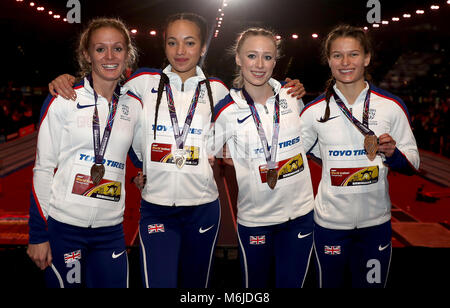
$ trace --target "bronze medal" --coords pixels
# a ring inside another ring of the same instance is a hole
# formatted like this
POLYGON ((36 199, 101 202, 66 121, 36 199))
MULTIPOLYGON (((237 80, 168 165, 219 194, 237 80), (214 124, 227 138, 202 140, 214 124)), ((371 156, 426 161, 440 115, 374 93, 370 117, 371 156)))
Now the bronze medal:
POLYGON ((93 182, 94 185, 97 186, 103 178, 103 177, 105 173, 105 168, 103 164, 93 164, 90 171, 91 175, 91 178, 93 182))
POLYGON ((267 183, 270 188, 273 189, 275 188, 278 178, 278 170, 276 169, 269 169, 267 172, 267 183))
POLYGON ((100 121, 98 113, 97 104, 98 96, 93 83, 92 74, 90 74, 87 78, 92 89, 94 93, 94 111, 92 119, 93 140, 94 154, 95 159, 90 171, 91 179, 94 185, 97 186, 103 178, 105 174, 105 166, 101 163, 105 160, 103 158, 110 138, 119 100, 121 87, 118 83, 114 91, 111 104, 103 134, 102 140, 100 142, 100 121))
POLYGON ((378 139, 376 135, 373 134, 369 134, 365 136, 364 141, 364 147, 366 151, 366 154, 369 160, 371 160, 371 161, 375 159, 378 149, 378 139))

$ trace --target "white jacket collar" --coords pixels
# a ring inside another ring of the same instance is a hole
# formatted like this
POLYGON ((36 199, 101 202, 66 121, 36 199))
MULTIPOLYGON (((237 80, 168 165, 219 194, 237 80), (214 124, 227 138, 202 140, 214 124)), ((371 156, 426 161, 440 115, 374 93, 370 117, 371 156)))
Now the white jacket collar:
POLYGON ((192 90, 196 88, 198 83, 206 78, 203 72, 199 66, 196 67, 196 75, 187 79, 184 83, 184 87, 181 78, 179 75, 171 71, 171 65, 168 65, 163 71, 168 77, 169 78, 171 87, 175 87, 178 91, 181 91, 183 85, 184 91, 187 91, 192 90))
POLYGON ((84 77, 83 80, 83 86, 88 93, 92 95, 94 95, 94 92, 87 77, 84 77))
MULTIPOLYGON (((83 87, 84 87, 86 92, 92 95, 94 95, 94 92, 92 87, 91 86, 87 77, 84 77, 83 80, 83 87)), ((123 95, 123 94, 127 93, 128 89, 127 88, 122 86, 120 90, 120 94, 123 95)))
POLYGON ((364 103, 365 98, 367 93, 368 90, 369 92, 369 83, 367 82, 365 82, 365 87, 358 96, 354 103, 355 104, 350 105, 345 97, 342 93, 338 88, 337 89, 336 83, 333 87, 336 92, 336 93, 342 100, 347 107, 354 106, 359 104, 364 103))
MULTIPOLYGON (((241 89, 233 88, 230 90, 230 94, 234 101, 240 109, 241 108, 248 108, 248 104, 246 100, 241 96, 241 89)), ((272 87, 274 91, 274 95, 270 97, 267 101, 267 103, 272 103, 275 101, 275 97, 280 91, 282 87, 280 83, 276 80, 272 78, 270 78, 268 82, 271 87, 272 87)))

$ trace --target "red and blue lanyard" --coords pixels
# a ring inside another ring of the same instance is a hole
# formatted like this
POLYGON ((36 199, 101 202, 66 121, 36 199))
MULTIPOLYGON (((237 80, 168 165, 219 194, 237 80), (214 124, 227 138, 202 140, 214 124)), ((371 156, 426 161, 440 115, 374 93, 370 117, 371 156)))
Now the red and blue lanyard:
POLYGON ((356 127, 363 135, 372 135, 375 133, 369 129, 368 119, 369 115, 370 95, 371 90, 370 89, 370 83, 366 95, 364 102, 363 117, 363 123, 359 122, 348 109, 345 105, 342 100, 333 88, 332 91, 335 101, 338 106, 344 114, 356 127))
POLYGON ((95 103, 93 118, 92 122, 93 126, 93 139, 95 159, 95 164, 103 164, 103 159, 106 149, 111 133, 117 109, 120 93, 121 86, 118 83, 113 94, 112 101, 109 107, 109 112, 106 124, 101 142, 100 141, 100 119, 99 119, 97 106, 98 96, 94 88, 93 80, 91 74, 87 78, 93 90, 95 103))
POLYGON ((195 112, 202 83, 205 83, 205 80, 199 82, 196 89, 189 108, 182 131, 180 132, 173 96, 171 88, 170 83, 166 83, 165 85, 168 107, 169 111, 173 129, 175 141, 178 149, 183 149, 186 141, 187 137, 195 112))
POLYGON ((270 150, 268 143, 264 130, 262 126, 261 121, 254 102, 251 97, 243 87, 242 92, 248 104, 262 144, 267 164, 268 164, 268 169, 276 169, 276 159, 278 144, 280 116, 279 95, 278 93, 275 97, 274 111, 273 120, 273 129, 272 144, 270 150))

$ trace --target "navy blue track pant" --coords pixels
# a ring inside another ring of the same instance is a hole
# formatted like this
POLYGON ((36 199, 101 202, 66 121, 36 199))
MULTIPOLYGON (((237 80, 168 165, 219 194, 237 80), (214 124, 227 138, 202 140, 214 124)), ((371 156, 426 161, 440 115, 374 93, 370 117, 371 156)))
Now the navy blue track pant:
POLYGON ((319 287, 328 288, 352 287, 354 288, 380 288, 385 287, 389 270, 392 251, 391 238, 391 222, 389 221, 380 225, 364 228, 348 230, 337 230, 324 228, 316 224, 314 228, 314 243, 316 254, 319 287))
POLYGON ((75 288, 79 287, 98 288, 124 288, 128 287, 128 259, 126 250, 122 223, 112 227, 89 228, 79 227, 62 223, 57 221, 49 216, 48 221, 48 228, 50 236, 49 240, 52 254, 52 265, 45 270, 46 283, 48 287, 55 288, 75 288))
POLYGON ((307 214, 281 224, 259 227, 246 227, 238 224, 238 232, 240 248, 240 256, 243 279, 243 286, 247 288, 266 288, 270 287, 285 288, 297 288, 302 287, 307 273, 312 252, 313 240, 313 211, 307 214))
POLYGON ((140 236, 141 268, 144 287, 157 288, 204 288, 208 287, 211 271, 214 252, 220 221, 220 205, 218 200, 200 206, 163 206, 152 204, 142 200, 141 205, 140 236))

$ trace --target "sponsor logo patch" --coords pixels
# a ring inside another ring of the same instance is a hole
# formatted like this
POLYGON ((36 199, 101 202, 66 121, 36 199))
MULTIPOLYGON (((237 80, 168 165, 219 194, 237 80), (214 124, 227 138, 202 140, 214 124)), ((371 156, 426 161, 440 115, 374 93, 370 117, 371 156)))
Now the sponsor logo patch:
MULTIPOLYGON (((175 162, 172 152, 172 145, 170 144, 157 143, 153 143, 151 147, 151 161, 155 162, 166 163, 174 164, 175 162)), ((186 158, 185 165, 190 165, 194 166, 198 165, 199 161, 199 157, 200 149, 199 147, 191 146, 185 146, 184 148, 187 154, 186 158)))
POLYGON ((330 169, 330 174, 331 182, 332 186, 354 186, 369 185, 378 182, 379 168, 378 166, 368 166, 370 167, 350 168, 334 168, 330 169))
MULTIPOLYGON (((297 174, 304 170, 303 159, 301 153, 293 157, 276 163, 276 167, 278 171, 278 180, 284 179, 297 174)), ((268 168, 266 164, 259 166, 259 170, 262 183, 267 183, 267 176, 268 168)))

